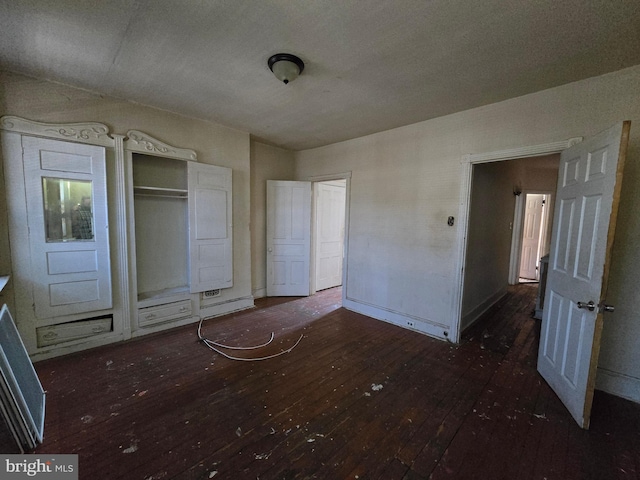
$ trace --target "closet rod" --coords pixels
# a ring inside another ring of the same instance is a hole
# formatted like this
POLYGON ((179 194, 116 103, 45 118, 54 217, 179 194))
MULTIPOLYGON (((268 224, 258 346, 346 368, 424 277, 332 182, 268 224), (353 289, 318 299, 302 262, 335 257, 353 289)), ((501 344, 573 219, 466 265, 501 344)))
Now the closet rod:
POLYGON ((185 199, 189 199, 187 195, 177 195, 157 194, 156 194, 134 193, 135 196, 144 196, 148 197, 165 198, 185 199))

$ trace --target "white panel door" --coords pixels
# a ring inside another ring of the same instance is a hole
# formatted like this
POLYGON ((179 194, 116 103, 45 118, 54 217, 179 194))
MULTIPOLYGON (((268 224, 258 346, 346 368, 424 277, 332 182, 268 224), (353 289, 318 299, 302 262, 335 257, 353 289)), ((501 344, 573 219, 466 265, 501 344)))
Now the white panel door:
POLYGON ((344 241, 345 206, 346 196, 346 181, 338 182, 327 182, 317 183, 315 188, 316 208, 316 256, 316 291, 342 285, 343 247, 344 241))
POLYGON ((103 147, 24 136, 23 149, 25 184, 35 314, 40 319, 107 309, 112 307, 112 296, 108 228, 105 151, 103 147))
POLYGON ((310 292, 311 216, 311 182, 281 181, 267 181, 267 296, 308 296, 310 292))
POLYGON ((188 162, 188 178, 190 257, 190 291, 193 293, 222 288, 233 287, 232 222, 232 169, 228 168, 193 162, 188 162))
POLYGON ((608 274, 621 186, 622 174, 630 126, 630 122, 624 122, 581 143, 562 152, 559 172, 557 198, 554 211, 553 232, 538 359, 538 370, 558 395, 579 425, 587 429, 589 424, 599 349, 608 274))
POLYGON ((538 270, 540 234, 542 219, 544 194, 527 194, 526 196, 522 243, 520 273, 519 277, 532 280, 538 280, 538 270))

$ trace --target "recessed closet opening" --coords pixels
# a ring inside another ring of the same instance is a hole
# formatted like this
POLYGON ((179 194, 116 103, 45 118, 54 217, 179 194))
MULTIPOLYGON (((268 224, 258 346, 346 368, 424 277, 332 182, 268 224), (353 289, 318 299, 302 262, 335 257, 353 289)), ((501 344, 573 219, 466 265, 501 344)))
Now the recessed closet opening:
POLYGON ((135 240, 138 302, 181 292, 189 293, 189 255, 187 170, 185 161, 133 153, 132 160, 134 195, 135 240))

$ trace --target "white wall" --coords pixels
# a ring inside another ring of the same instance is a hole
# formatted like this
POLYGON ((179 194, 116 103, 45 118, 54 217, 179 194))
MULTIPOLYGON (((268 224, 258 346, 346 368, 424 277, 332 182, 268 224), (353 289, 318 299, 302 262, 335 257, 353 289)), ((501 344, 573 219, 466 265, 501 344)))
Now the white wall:
POLYGON ((640 401, 640 328, 636 306, 640 300, 640 289, 634 288, 640 264, 639 233, 640 179, 637 171, 640 151, 640 66, 475 109, 324 147, 296 153, 296 178, 351 171, 351 203, 346 295, 352 308, 370 312, 390 321, 419 321, 424 330, 436 335, 451 328, 460 285, 456 282, 459 249, 456 233, 461 226, 447 227, 447 216, 458 216, 462 179, 461 159, 464 154, 488 152, 565 140, 573 137, 593 135, 622 120, 632 120, 627 175, 622 194, 622 209, 611 273, 610 300, 618 305, 615 317, 606 321, 598 382, 601 388, 640 401), (629 385, 625 388, 618 377, 629 385))

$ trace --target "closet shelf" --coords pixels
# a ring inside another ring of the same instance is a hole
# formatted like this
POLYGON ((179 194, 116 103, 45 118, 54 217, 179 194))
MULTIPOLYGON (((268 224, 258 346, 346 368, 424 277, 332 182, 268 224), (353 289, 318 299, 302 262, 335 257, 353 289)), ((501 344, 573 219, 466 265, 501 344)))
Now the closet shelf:
POLYGON ((158 187, 142 186, 134 186, 134 195, 156 196, 169 197, 186 198, 188 195, 188 191, 185 189, 179 189, 158 187))

